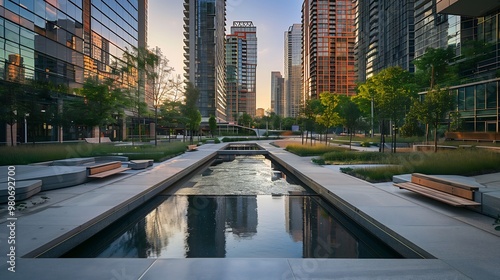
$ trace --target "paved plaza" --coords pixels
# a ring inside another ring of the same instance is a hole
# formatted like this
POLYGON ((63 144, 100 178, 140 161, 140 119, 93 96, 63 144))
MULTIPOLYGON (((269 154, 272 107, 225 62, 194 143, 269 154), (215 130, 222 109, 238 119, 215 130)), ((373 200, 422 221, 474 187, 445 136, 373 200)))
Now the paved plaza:
MULTIPOLYGON (((340 172, 337 167, 324 167, 313 164, 309 158, 299 157, 267 142, 258 143, 269 152, 270 157, 286 167, 295 175, 314 185, 316 191, 360 224, 368 229, 409 258, 405 259, 309 259, 277 258, 147 259, 75 259, 57 258, 58 254, 74 246, 151 198, 162 192, 174 182, 193 171, 201 163, 208 163, 225 144, 206 144, 199 147, 197 151, 186 153, 143 170, 130 170, 106 179, 94 180, 72 187, 50 190, 28 199, 37 203, 15 213, 16 220, 8 220, 5 204, 1 204, 0 245, 0 279, 239 279, 500 279, 500 232, 494 229, 494 218, 463 208, 455 208, 394 187, 391 183, 371 184, 340 172), (12 237, 12 221, 15 225, 15 272, 8 271, 13 266, 8 263, 12 237)), ((497 173, 473 178, 477 183, 494 188, 500 184, 500 177, 497 173)))

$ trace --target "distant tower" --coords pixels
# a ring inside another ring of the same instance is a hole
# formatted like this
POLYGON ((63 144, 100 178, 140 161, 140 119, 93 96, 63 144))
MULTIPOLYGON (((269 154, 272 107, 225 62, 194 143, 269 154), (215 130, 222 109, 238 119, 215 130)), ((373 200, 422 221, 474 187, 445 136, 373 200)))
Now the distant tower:
POLYGON ((294 24, 285 32, 284 67, 284 88, 285 106, 284 117, 295 117, 300 114, 300 110, 304 103, 304 98, 302 92, 302 63, 301 56, 302 58, 301 41, 301 24, 294 24))
POLYGON ((235 116, 246 113, 255 118, 256 110, 256 78, 257 56, 257 39, 256 32, 257 30, 252 21, 234 21, 231 30, 231 34, 227 35, 226 44, 226 62, 228 81, 227 104, 227 114, 229 120, 234 120, 235 116))
POLYGON ((218 120, 226 120, 226 80, 225 57, 225 24, 226 0, 184 0, 184 37, 185 77, 187 81, 191 83, 200 91, 200 95, 198 105, 203 121, 207 121, 211 115, 215 116, 218 120))
POLYGON ((284 79, 279 71, 275 71, 271 72, 271 110, 277 115, 283 117, 284 115, 285 105, 284 107, 285 102, 284 93, 284 79))
POLYGON ((304 92, 306 97, 314 99, 319 98, 319 94, 326 91, 333 93, 348 95, 354 95, 356 86, 355 82, 357 78, 354 66, 355 59, 354 55, 355 33, 355 12, 352 0, 304 0, 302 8, 303 42, 303 64, 304 92))

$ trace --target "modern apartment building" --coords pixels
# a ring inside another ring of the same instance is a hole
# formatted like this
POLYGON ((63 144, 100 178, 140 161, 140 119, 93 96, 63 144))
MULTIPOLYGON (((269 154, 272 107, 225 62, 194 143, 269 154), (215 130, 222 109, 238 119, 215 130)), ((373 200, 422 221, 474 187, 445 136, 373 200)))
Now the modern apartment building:
MULTIPOLYGON (((457 36, 460 40, 457 54, 459 61, 468 59, 474 61, 470 65, 468 70, 459 73, 464 84, 450 87, 450 91, 456 98, 456 111, 460 113, 462 124, 461 131, 481 133, 485 137, 495 140, 500 138, 500 58, 498 54, 500 50, 500 4, 496 1, 487 0, 483 1, 438 1, 434 4, 436 12, 448 18, 460 17, 460 30, 457 36), (484 49, 476 56, 470 57, 464 56, 465 46, 472 41, 484 49)), ((458 26, 453 31, 458 30, 458 26)))
POLYGON ((293 24, 285 33, 284 62, 284 90, 285 104, 284 117, 295 117, 299 115, 305 100, 302 89, 302 56, 301 41, 302 37, 301 28, 301 24, 293 24))
POLYGON ((356 12, 356 67, 359 81, 364 81, 378 72, 388 67, 395 66, 399 66, 408 71, 413 72, 415 68, 411 62, 414 57, 415 48, 414 37, 414 1, 382 0, 354 0, 356 12))
POLYGON ((302 7, 303 43, 303 79, 304 84, 303 88, 305 97, 314 99, 319 98, 319 94, 323 92, 328 92, 349 95, 355 95, 356 80, 354 48, 355 44, 355 12, 354 5, 352 0, 304 0, 302 7))
POLYGON ((271 73, 271 110, 277 115, 283 117, 284 115, 285 107, 284 84, 284 79, 280 71, 274 71, 272 72, 271 73))
POLYGON ((241 114, 246 113, 254 117, 256 113, 256 79, 257 57, 257 43, 256 28, 251 21, 234 21, 231 29, 231 33, 226 36, 226 48, 227 102, 227 119, 230 121, 236 121, 241 114))
POLYGON ((226 0, 184 0, 184 42, 185 72, 184 76, 187 82, 191 83, 199 90, 200 94, 198 107, 202 116, 202 121, 208 121, 209 117, 213 115, 220 121, 225 121, 227 117, 226 104, 226 87, 225 48, 226 38, 225 40, 226 0))
MULTIPOLYGON (((16 83, 23 84, 24 91, 32 95, 28 99, 33 102, 30 113, 25 116, 24 123, 20 120, 15 126, 17 141, 23 141, 31 133, 30 138, 39 141, 59 141, 79 138, 77 127, 63 127, 57 124, 57 116, 67 93, 80 88, 87 77, 113 78, 124 87, 137 88, 137 71, 120 77, 115 74, 120 61, 124 59, 124 52, 142 46, 146 46, 147 0, 104 0, 20 1, 0 0, 0 60, 5 62, 0 65, 0 85, 3 89, 16 87, 16 83), (42 94, 38 85, 49 85, 48 89, 42 94), (27 123, 32 125, 30 129, 25 128, 27 123)), ((4 129, 0 129, 0 143, 6 140, 6 134, 4 129)))

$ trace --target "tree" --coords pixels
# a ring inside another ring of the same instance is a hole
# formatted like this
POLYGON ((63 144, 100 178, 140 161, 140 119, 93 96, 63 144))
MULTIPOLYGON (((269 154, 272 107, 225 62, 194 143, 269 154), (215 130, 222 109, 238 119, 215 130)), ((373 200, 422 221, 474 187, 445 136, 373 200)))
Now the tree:
POLYGON ((155 137, 154 135, 155 146, 157 146, 157 135, 158 113, 158 109, 167 97, 170 91, 171 80, 169 79, 173 68, 169 66, 169 60, 162 54, 161 50, 157 47, 151 51, 154 55, 149 58, 148 64, 150 65, 146 65, 145 70, 147 80, 151 82, 152 86, 149 92, 150 97, 152 100, 155 113, 155 137))
POLYGON ((328 92, 324 92, 320 94, 320 102, 322 106, 321 110, 321 114, 317 117, 317 122, 322 125, 326 128, 325 143, 328 143, 328 129, 333 126, 340 123, 340 118, 338 113, 336 109, 339 103, 339 97, 337 94, 333 94, 328 92))
POLYGON ((456 69, 450 66, 450 62, 455 58, 455 51, 451 46, 446 49, 438 48, 427 48, 424 54, 419 58, 412 62, 417 68, 416 73, 417 81, 419 81, 419 86, 424 87, 429 86, 430 89, 437 85, 447 85, 454 82, 456 79, 456 69))
POLYGON ((351 150, 352 142, 352 138, 354 133, 357 128, 361 125, 362 121, 361 117, 362 115, 361 111, 356 103, 352 101, 352 99, 346 96, 339 97, 338 113, 340 118, 340 123, 348 130, 349 136, 349 147, 351 150))
POLYGON ((104 83, 99 82, 96 78, 88 78, 85 82, 80 92, 82 98, 67 101, 69 106, 65 111, 66 116, 70 116, 82 124, 92 127, 98 126, 99 132, 98 138, 101 142, 101 132, 102 126, 109 124, 114 120, 113 115, 123 110, 122 102, 123 98, 119 88, 114 88, 110 85, 114 82, 110 79, 105 80, 104 83))
POLYGON ((130 101, 133 114, 136 116, 138 123, 139 140, 141 141, 141 128, 139 118, 147 112, 146 93, 146 81, 153 75, 151 69, 153 69, 158 60, 157 56, 146 48, 142 47, 133 47, 132 51, 126 50, 124 53, 124 62, 120 69, 122 73, 125 73, 133 81, 137 81, 137 88, 130 88, 128 92, 128 97, 130 101))
MULTIPOLYGON (((310 131, 311 137, 311 145, 313 144, 312 141, 312 132, 318 115, 320 114, 321 110, 321 101, 318 99, 310 99, 306 100, 305 105, 302 110, 301 113, 302 117, 303 125, 306 131, 306 135, 305 142, 307 143, 308 134, 310 131)), ((304 144, 304 140, 302 137, 302 144, 304 144)))
MULTIPOLYGON (((182 110, 183 104, 179 101, 173 101, 167 100, 161 105, 160 110, 160 119, 159 124, 167 127, 169 131, 169 136, 171 132, 170 130, 179 126, 179 124, 186 124, 186 118, 182 114, 182 110)), ((170 142, 170 136, 169 139, 170 142)))
MULTIPOLYGON (((409 105, 416 96, 416 86, 410 73, 400 67, 391 67, 385 69, 368 79, 364 84, 365 98, 372 95, 375 109, 377 112, 378 118, 383 122, 385 120, 389 120, 395 129, 393 131, 393 137, 395 136, 394 132, 401 123, 409 109, 409 105)), ((396 144, 393 147, 393 152, 396 152, 396 144)))
POLYGON ((215 116, 211 115, 209 119, 209 126, 210 132, 212 136, 213 137, 214 137, 217 127, 217 122, 215 116))
POLYGON ((437 129, 440 123, 447 115, 453 107, 454 103, 454 99, 450 94, 448 90, 444 89, 435 88, 435 89, 428 91, 424 97, 422 102, 416 102, 412 109, 417 111, 417 115, 419 120, 425 124, 432 126, 434 130, 434 152, 437 152, 437 129))
POLYGON ((188 83, 185 92, 184 97, 185 95, 185 101, 184 106, 182 106, 181 110, 183 114, 186 119, 186 125, 190 132, 190 143, 193 144, 193 135, 194 131, 198 129, 201 122, 201 114, 197 106, 198 102, 199 94, 199 90, 194 87, 192 83, 188 83))
POLYGON ((14 130, 14 126, 18 121, 19 116, 24 115, 25 110, 25 104, 23 104, 24 97, 23 99, 24 92, 21 86, 18 84, 10 82, 5 82, 7 83, 1 85, 0 90, 0 121, 3 121, 10 126, 9 127, 10 139, 6 139, 9 146, 15 146, 17 142, 17 130, 14 130))
POLYGON ((238 124, 242 126, 247 126, 247 124, 249 128, 251 128, 253 124, 253 121, 252 116, 245 112, 239 116, 237 122, 238 120, 238 124))

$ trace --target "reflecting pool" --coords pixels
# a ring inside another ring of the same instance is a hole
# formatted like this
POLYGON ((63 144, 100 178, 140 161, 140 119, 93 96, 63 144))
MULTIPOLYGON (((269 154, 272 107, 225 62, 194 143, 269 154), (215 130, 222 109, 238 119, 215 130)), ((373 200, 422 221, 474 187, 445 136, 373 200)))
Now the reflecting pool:
POLYGON ((326 202, 303 186, 293 183, 292 178, 273 168, 271 162, 262 156, 238 157, 234 160, 211 166, 185 183, 157 197, 68 253, 65 257, 140 258, 203 258, 207 257, 228 258, 243 258, 248 257, 275 258, 400 258, 398 254, 339 213, 326 202))

